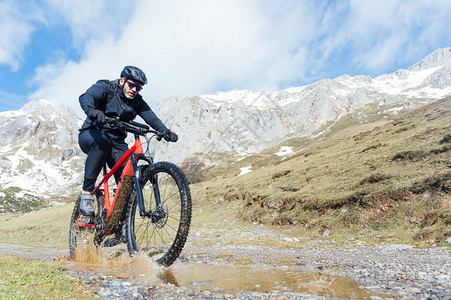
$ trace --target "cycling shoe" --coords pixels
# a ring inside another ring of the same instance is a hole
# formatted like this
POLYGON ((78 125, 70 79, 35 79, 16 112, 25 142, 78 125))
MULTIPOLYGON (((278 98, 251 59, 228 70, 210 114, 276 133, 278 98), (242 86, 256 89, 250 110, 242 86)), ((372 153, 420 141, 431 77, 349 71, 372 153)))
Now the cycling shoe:
POLYGON ((80 194, 79 199, 79 209, 80 213, 84 216, 93 216, 94 214, 94 200, 93 195, 89 194, 80 194))

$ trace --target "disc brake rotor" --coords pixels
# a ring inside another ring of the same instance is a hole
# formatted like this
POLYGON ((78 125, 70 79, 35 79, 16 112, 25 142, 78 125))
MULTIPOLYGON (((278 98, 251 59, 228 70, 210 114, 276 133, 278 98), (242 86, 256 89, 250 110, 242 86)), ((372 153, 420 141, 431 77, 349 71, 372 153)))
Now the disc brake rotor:
POLYGON ((168 220, 168 209, 166 204, 163 203, 158 207, 157 212, 157 217, 155 222, 155 226, 159 229, 163 228, 166 224, 168 220))

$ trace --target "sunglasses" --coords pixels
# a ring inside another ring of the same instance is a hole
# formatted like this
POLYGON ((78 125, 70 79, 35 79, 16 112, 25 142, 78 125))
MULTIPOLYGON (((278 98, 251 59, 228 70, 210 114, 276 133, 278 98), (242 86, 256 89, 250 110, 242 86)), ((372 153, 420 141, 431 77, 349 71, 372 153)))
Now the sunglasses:
POLYGON ((144 87, 135 84, 130 81, 127 81, 128 84, 130 89, 136 88, 137 93, 138 92, 142 90, 143 88, 144 87))

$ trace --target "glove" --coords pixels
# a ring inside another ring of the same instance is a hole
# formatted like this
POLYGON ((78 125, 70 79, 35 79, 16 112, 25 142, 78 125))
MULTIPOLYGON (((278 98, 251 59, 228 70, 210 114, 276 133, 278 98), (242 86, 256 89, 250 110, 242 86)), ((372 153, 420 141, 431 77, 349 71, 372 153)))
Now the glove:
POLYGON ((106 117, 104 113, 102 111, 94 109, 90 109, 87 113, 88 117, 95 120, 98 124, 104 124, 106 119, 106 117))
POLYGON ((178 138, 178 135, 177 134, 173 132, 168 129, 169 130, 167 130, 163 132, 164 136, 164 139, 169 142, 177 142, 178 138))

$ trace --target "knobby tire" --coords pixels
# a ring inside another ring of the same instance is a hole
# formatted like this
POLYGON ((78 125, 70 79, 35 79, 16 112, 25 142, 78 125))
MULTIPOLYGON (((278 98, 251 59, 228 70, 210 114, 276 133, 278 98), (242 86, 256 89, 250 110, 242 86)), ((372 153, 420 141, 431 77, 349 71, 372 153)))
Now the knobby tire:
MULTIPOLYGON (((81 216, 80 214, 79 207, 80 198, 78 198, 74 206, 70 221, 69 240, 70 257, 75 258, 75 254, 78 246, 80 246, 80 242, 79 239, 85 239, 85 243, 88 240, 94 242, 94 236, 95 228, 90 228, 80 227, 77 221, 81 216)), ((100 210, 100 207, 103 207, 104 201, 103 195, 97 199, 97 214, 100 210)))
POLYGON ((188 180, 182 171, 174 164, 167 162, 159 162, 150 166, 143 171, 140 181, 144 197, 144 201, 145 209, 153 212, 158 211, 162 216, 157 220, 152 220, 148 217, 142 218, 139 213, 138 199, 135 188, 129 200, 126 215, 126 229, 127 245, 130 255, 135 256, 140 254, 144 254, 149 256, 159 264, 168 267, 178 258, 186 242, 190 226, 192 205, 188 180), (159 208, 156 207, 154 185, 155 177, 157 180, 162 203, 159 208))
POLYGON ((78 217, 80 213, 79 212, 79 203, 80 199, 78 199, 75 204, 70 221, 69 241, 69 245, 70 255, 73 259, 75 256, 75 251, 77 247, 77 233, 79 230, 77 223, 76 225, 76 220, 78 217))

